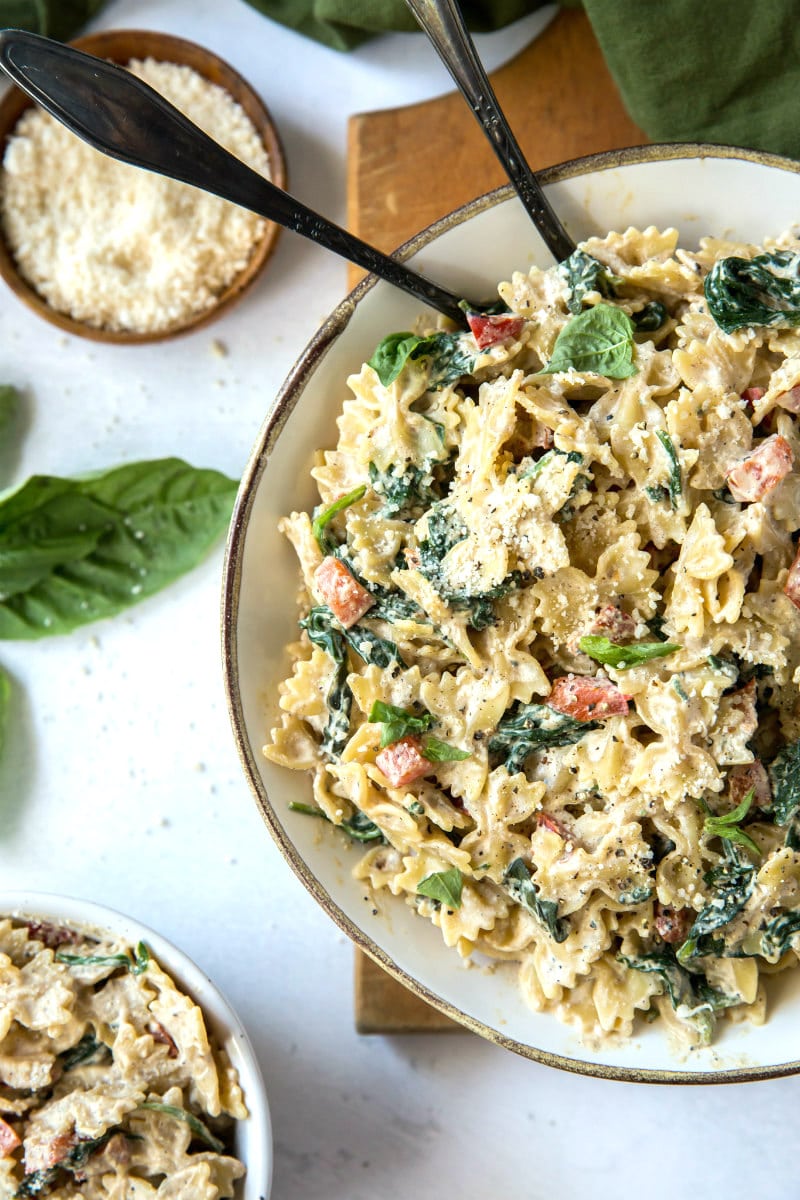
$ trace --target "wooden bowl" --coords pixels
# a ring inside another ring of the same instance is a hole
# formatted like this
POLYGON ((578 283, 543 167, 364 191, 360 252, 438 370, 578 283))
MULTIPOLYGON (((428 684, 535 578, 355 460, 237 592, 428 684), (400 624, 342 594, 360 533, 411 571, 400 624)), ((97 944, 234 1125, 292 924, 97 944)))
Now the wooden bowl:
MULTIPOLYGON (((148 58, 190 67, 209 81, 224 88, 245 112, 254 126, 269 156, 271 182, 282 189, 286 187, 286 169, 281 141, 266 106, 252 88, 233 68, 211 51, 189 41, 159 32, 132 30, 113 30, 85 36, 69 43, 77 48, 124 66, 132 60, 148 58)), ((264 232, 245 267, 220 294, 213 305, 167 328, 152 332, 137 332, 92 326, 52 307, 21 274, 0 227, 0 275, 16 295, 37 314, 65 332, 97 341, 127 344, 141 344, 162 341, 207 325, 238 300, 259 276, 274 249, 281 227, 268 221, 264 232)), ((4 157, 7 144, 21 116, 34 103, 19 88, 13 87, 0 102, 0 158, 4 157)))

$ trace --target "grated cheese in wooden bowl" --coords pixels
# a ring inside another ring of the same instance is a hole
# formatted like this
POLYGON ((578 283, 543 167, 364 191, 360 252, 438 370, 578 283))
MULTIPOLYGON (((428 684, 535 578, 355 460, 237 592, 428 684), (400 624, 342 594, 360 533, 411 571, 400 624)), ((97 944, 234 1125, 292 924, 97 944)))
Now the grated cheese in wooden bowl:
MULTIPOLYGON (((247 265, 263 237, 266 223, 253 213, 190 186, 116 161, 94 150, 44 111, 30 108, 21 118, 7 144, 0 183, 0 215, 4 236, 21 275, 52 308, 94 328, 146 334, 178 329, 210 309, 247 265)), ((131 61, 127 66, 208 134, 264 177, 270 178, 269 157, 252 121, 228 92, 188 66, 149 59, 131 61)))

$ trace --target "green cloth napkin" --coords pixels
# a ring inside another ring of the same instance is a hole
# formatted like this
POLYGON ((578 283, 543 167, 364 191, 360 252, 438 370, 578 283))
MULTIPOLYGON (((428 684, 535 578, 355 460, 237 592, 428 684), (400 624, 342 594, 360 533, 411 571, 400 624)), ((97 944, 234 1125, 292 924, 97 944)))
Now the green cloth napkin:
MULTIPOLYGON (((768 150, 800 159, 800 8, 796 0, 582 0, 604 54, 631 116, 653 141, 708 141, 768 150)), ((255 7, 272 18, 338 49, 351 49, 373 33, 416 28, 403 0, 248 0, 255 7)), ((542 6, 542 0, 462 0, 462 7, 472 30, 496 29, 542 6)))
POLYGON ((0 0, 0 27, 24 29, 60 40, 67 40, 75 35, 86 22, 101 10, 107 0, 0 0))
MULTIPOLYGON (((703 141, 732 144, 776 152, 800 159, 800 11, 796 0, 582 0, 606 59, 631 117, 655 141, 703 141)), ((248 0, 266 16, 338 50, 352 49, 374 34, 395 30, 413 30, 416 26, 404 0, 248 0)), ((103 7, 104 0, 0 0, 0 25, 28 28, 61 39, 68 38, 103 7)), ((541 7, 546 0, 462 0, 462 7, 474 32, 500 28, 541 7)))

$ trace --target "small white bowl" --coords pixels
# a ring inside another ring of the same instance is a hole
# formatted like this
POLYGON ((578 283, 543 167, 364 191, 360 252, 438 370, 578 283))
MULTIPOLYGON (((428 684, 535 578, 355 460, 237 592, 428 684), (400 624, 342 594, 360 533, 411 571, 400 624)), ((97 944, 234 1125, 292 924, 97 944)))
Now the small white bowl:
MULTIPOLYGON (((571 1071, 610 1078, 652 1082, 705 1083, 766 1078, 800 1072, 800 969, 770 980, 769 1016, 765 1025, 727 1024, 715 1043, 677 1059, 657 1021, 628 1041, 589 1046, 551 1014, 531 1011, 524 1002, 513 970, 466 969, 458 955, 443 945, 440 932, 399 901, 364 903, 364 884, 351 876, 357 857, 337 831, 289 810, 289 801, 312 800, 309 779, 268 762, 260 751, 277 710, 277 685, 287 669, 286 644, 297 638, 297 562, 276 524, 281 514, 313 507, 316 493, 309 472, 316 448, 336 445, 336 417, 347 394, 346 377, 360 368, 386 333, 411 328, 421 304, 369 276, 343 301, 304 350, 263 427, 242 482, 229 537, 223 596, 224 667, 231 717, 243 766, 265 821, 288 862, 328 914, 368 954, 415 993, 476 1033, 530 1058, 571 1071)), ((677 227, 681 245, 691 248, 705 235, 760 242, 800 223, 800 164, 775 156, 728 147, 671 144, 614 151, 548 168, 539 174, 552 205, 576 241, 633 226, 677 227)), ((492 294, 498 282, 535 264, 549 266, 553 261, 511 188, 505 187, 469 203, 418 234, 397 255, 458 294, 478 301, 492 294)))
POLYGON ((232 1006, 220 990, 190 958, 152 929, 119 912, 91 902, 59 895, 0 890, 0 918, 35 919, 96 934, 108 931, 134 947, 141 940, 148 946, 153 956, 179 987, 201 1007, 209 1030, 227 1053, 238 1074, 249 1116, 234 1125, 233 1153, 246 1166, 246 1175, 236 1185, 236 1200, 269 1200, 273 1162, 271 1122, 265 1085, 252 1045, 232 1006))

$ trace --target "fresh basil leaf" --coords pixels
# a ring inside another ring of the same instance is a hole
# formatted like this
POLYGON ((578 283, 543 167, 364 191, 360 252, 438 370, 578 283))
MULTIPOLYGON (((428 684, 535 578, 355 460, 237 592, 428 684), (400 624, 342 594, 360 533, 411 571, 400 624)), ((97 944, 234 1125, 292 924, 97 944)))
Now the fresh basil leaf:
POLYGON ((665 431, 657 430, 656 435, 665 451, 669 462, 668 490, 672 507, 677 508, 682 492, 682 479, 680 463, 672 439, 665 431))
POLYGON ((574 369, 579 372, 597 374, 614 379, 623 379, 635 374, 637 369, 633 363, 634 331, 632 322, 622 308, 601 303, 577 315, 562 329, 557 338, 550 361, 540 370, 543 375, 574 369))
POLYGON ((224 1143, 214 1136, 204 1123, 193 1114, 180 1107, 153 1101, 143 1101, 138 1105, 139 1110, 151 1111, 172 1117, 185 1123, 190 1129, 195 1137, 210 1147, 215 1153, 220 1154, 224 1153, 225 1149, 224 1143))
POLYGON ((800 324, 800 256, 787 250, 755 256, 752 260, 734 256, 722 259, 715 263, 704 282, 704 291, 710 314, 721 329, 728 334, 744 327, 777 326, 791 328, 800 324))
POLYGON ((458 868, 454 867, 442 872, 437 872, 425 877, 417 886, 417 894, 430 898, 444 905, 448 908, 456 910, 460 909, 462 901, 463 875, 458 868))
POLYGON ((434 721, 432 714, 428 712, 417 715, 405 709, 378 701, 374 702, 368 718, 371 723, 380 723, 382 727, 380 744, 382 748, 393 743, 410 734, 422 733, 430 728, 434 721))
POLYGON ((0 502, 0 637, 29 639, 68 632, 83 624, 115 614, 149 596, 196 565, 227 527, 237 488, 236 482, 215 471, 196 469, 176 458, 134 463, 80 480, 36 476, 0 502))
POLYGON ((704 822, 703 834, 708 837, 719 837, 727 841, 742 845, 759 855, 759 847, 747 833, 739 827, 751 807, 755 792, 753 787, 735 808, 727 813, 717 816, 709 815, 704 822))
POLYGON ((783 826, 788 824, 800 809, 800 739, 781 748, 769 767, 769 773, 773 797, 773 808, 776 824, 783 826))
POLYGON ((558 907, 557 902, 541 899, 529 869, 522 858, 517 858, 508 867, 503 877, 503 883, 510 896, 539 920, 549 932, 556 943, 562 943, 569 935, 569 923, 567 919, 558 917, 558 907))
POLYGON ((366 364, 374 369, 382 385, 387 388, 398 378, 410 355, 423 339, 417 335, 409 332, 400 332, 388 335, 381 341, 366 364))
POLYGON ((126 953, 121 953, 110 955, 78 955, 57 951, 54 956, 55 961, 71 966, 108 965, 123 966, 134 975, 138 976, 146 970, 150 960, 149 948, 141 940, 135 949, 132 957, 126 953))
POLYGON ((575 744, 587 733, 600 727, 600 723, 595 721, 579 721, 544 704, 531 703, 526 705, 515 702, 504 714, 488 744, 489 754, 504 765, 510 775, 522 771, 529 755, 538 750, 575 744))
POLYGON ((340 497, 326 508, 315 508, 312 523, 312 532, 323 554, 330 555, 337 547, 337 542, 325 531, 325 527, 336 514, 346 509, 361 499, 366 491, 366 485, 361 485, 345 495, 340 497))
POLYGON ((601 664, 620 669, 625 669, 651 660, 669 655, 680 649, 679 645, 666 642, 646 642, 623 645, 614 644, 607 637, 598 635, 586 635, 580 638, 579 645, 582 651, 601 664))
POLYGON ((432 736, 424 738, 421 754, 429 761, 438 762, 462 761, 471 757, 471 753, 453 746, 432 736))

